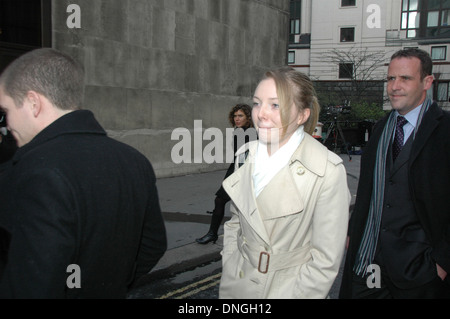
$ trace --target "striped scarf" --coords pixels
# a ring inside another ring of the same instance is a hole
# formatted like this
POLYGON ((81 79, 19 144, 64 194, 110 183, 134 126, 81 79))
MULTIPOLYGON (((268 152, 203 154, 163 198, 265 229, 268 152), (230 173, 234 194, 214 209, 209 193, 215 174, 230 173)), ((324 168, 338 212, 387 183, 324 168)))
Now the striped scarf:
MULTIPOLYGON (((353 269, 356 274, 363 277, 367 272, 367 268, 373 261, 375 254, 381 222, 383 204, 384 200, 384 193, 387 155, 389 147, 396 124, 396 112, 391 112, 390 116, 381 135, 377 150, 375 167, 374 171, 373 190, 370 204, 368 217, 363 236, 357 255, 357 259, 353 269)), ((422 106, 413 135, 414 139, 425 112, 429 109, 432 101, 426 98, 422 106)))

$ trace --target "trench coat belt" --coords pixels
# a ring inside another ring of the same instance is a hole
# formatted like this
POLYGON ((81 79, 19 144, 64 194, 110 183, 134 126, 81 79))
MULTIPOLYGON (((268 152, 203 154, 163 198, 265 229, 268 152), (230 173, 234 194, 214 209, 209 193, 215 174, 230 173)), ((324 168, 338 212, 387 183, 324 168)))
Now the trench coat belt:
POLYGON ((249 261, 251 265, 257 269, 260 273, 265 274, 270 271, 274 271, 299 266, 307 262, 311 259, 310 249, 310 245, 304 246, 290 251, 273 253, 252 247, 240 236, 238 236, 238 247, 243 257, 249 261))

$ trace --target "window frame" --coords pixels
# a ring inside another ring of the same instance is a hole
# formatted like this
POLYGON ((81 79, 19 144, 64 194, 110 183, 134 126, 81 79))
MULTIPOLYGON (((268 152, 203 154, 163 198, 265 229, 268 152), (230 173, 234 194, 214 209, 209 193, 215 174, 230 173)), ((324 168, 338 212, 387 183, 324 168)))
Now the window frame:
POLYGON ((302 4, 302 0, 291 0, 290 3, 290 7, 289 28, 289 43, 294 44, 292 43, 297 43, 299 42, 295 40, 296 36, 300 35, 302 30, 301 31, 301 26, 302 4))
POLYGON ((350 80, 354 79, 354 63, 352 62, 341 62, 340 64, 339 62, 338 77, 340 79, 350 79, 350 80), (351 66, 351 69, 348 67, 351 66))
POLYGON ((293 50, 288 50, 288 64, 295 64, 296 57, 295 56, 295 51, 293 50), (293 57, 292 59, 290 58, 293 57))
POLYGON ((449 89, 450 83, 449 81, 439 81, 437 84, 435 94, 435 100, 438 102, 450 102, 450 93, 449 89), (440 88, 441 86, 445 86, 445 91, 446 95, 445 98, 441 98, 440 93, 440 88))
POLYGON ((346 7, 356 7, 356 0, 341 0, 341 7, 345 8, 346 7), (348 1, 348 2, 352 1, 353 4, 349 3, 350 4, 344 4, 344 1, 348 1))
POLYGON ((445 61, 447 58, 447 46, 432 46, 431 48, 430 55, 433 61, 445 61), (433 55, 433 50, 435 50, 436 49, 444 49, 444 58, 434 58, 433 55))
MULTIPOLYGON (((51 4, 51 0, 40 0, 40 9, 39 36, 40 40, 33 44, 7 41, 0 41, 0 72, 11 62, 18 57, 23 54, 34 49, 45 47, 52 47, 52 27, 51 4)), ((16 1, 13 5, 17 5, 16 1)), ((4 27, 0 24, 0 28, 4 27)))
POLYGON ((406 31, 406 38, 445 38, 450 37, 450 2, 447 0, 438 0, 433 3, 423 0, 402 0, 402 4, 400 20, 400 29, 406 31), (414 17, 417 21, 411 22, 414 17), (414 4, 413 8, 410 4, 414 4))
POLYGON ((355 42, 355 38, 356 28, 354 27, 340 27, 340 31, 339 38, 340 43, 351 43, 355 42), (345 30, 349 31, 352 30, 352 34, 351 35, 352 39, 350 40, 343 40, 343 31, 345 30))
POLYGON ((420 9, 421 9, 422 0, 402 0, 401 14, 400 27, 401 30, 406 30, 406 38, 415 38, 419 36, 420 30, 421 20, 423 15, 420 9), (416 1, 417 7, 412 7, 412 1, 416 1), (413 26, 411 23, 411 19, 414 17, 415 21, 413 26))

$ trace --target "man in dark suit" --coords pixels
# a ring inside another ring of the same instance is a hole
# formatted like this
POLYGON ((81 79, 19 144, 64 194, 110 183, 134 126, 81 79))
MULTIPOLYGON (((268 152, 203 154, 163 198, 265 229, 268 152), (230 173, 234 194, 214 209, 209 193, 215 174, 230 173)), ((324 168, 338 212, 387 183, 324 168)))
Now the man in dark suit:
POLYGON ((19 147, 6 171, 0 174, 0 219, 3 274, 0 280, 0 297, 7 298, 125 298, 130 285, 138 278, 150 271, 166 250, 166 232, 160 209, 153 168, 148 160, 140 153, 129 146, 109 138, 89 110, 80 110, 84 93, 84 73, 82 67, 67 55, 51 49, 38 49, 19 57, 0 75, 0 105, 7 115, 8 128, 15 138, 19 147))
POLYGON ((370 140, 362 156, 360 177, 356 200, 349 227, 349 240, 340 298, 450 298, 449 276, 450 268, 450 114, 428 99, 426 93, 433 83, 431 57, 420 49, 405 49, 393 54, 388 70, 387 89, 393 111, 376 125, 370 140))

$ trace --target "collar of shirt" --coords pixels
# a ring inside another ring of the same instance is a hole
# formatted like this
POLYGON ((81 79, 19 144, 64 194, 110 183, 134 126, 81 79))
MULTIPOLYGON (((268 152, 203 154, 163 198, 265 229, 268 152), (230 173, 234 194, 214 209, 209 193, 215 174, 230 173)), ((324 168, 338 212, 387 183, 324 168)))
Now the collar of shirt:
POLYGON ((258 144, 258 147, 255 158, 255 166, 253 174, 253 179, 256 198, 264 188, 270 181, 283 167, 287 165, 290 159, 304 138, 304 127, 300 126, 289 139, 287 143, 280 148, 273 154, 269 158, 267 150, 267 144, 262 143, 261 140, 258 144))
MULTIPOLYGON (((406 142, 414 130, 417 124, 418 117, 420 113, 423 104, 422 104, 412 110, 405 115, 404 116, 408 122, 403 126, 404 136, 404 143, 407 143, 406 142)), ((396 111, 396 116, 397 116, 401 115, 396 111)))

